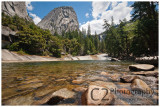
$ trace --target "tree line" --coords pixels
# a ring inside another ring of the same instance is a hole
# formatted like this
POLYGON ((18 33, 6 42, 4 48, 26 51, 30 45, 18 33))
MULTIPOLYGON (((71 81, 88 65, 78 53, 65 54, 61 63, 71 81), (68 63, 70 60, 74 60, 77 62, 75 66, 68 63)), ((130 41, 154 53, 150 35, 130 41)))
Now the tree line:
POLYGON ((100 36, 95 33, 94 35, 91 35, 91 29, 89 24, 88 26, 88 30, 82 29, 82 31, 77 31, 79 30, 64 32, 64 30, 60 36, 55 30, 55 34, 51 34, 49 30, 44 30, 37 26, 33 22, 29 22, 17 16, 10 17, 2 13, 2 25, 7 26, 14 31, 18 31, 17 35, 17 39, 8 46, 6 48, 12 51, 19 51, 23 53, 50 56, 61 57, 62 53, 66 54, 70 54, 74 56, 79 55, 88 55, 100 53, 108 53, 109 56, 116 57, 122 59, 127 59, 131 57, 155 55, 159 54, 158 53, 158 15, 159 13, 157 8, 158 2, 135 2, 131 7, 133 8, 132 19, 129 21, 124 20, 120 20, 120 24, 116 25, 114 23, 114 19, 115 18, 111 17, 111 23, 104 19, 104 26, 105 31, 101 34, 106 37, 101 39, 100 40, 100 36))
POLYGON ((158 2, 136 2, 131 6, 133 9, 132 18, 130 21, 126 21, 126 19, 122 20, 120 20, 120 24, 115 26, 113 17, 110 19, 112 19, 111 24, 106 20, 104 20, 104 26, 106 38, 105 37, 106 49, 107 53, 111 56, 116 57, 123 59, 126 59, 130 57, 149 56, 158 55, 158 15, 159 13, 157 8, 156 7, 158 4, 158 2))
POLYGON ((89 28, 87 33, 83 33, 79 31, 78 30, 65 32, 63 31, 61 35, 59 35, 55 30, 55 33, 53 34, 48 30, 41 29, 40 27, 36 26, 33 22, 29 22, 26 20, 22 18, 21 18, 16 15, 12 17, 8 16, 3 13, 2 14, 2 24, 3 26, 7 26, 14 31, 19 31, 15 34, 17 35, 15 41, 14 41, 9 45, 5 48, 7 48, 12 51, 18 51, 19 53, 30 54, 48 56, 61 57, 62 52, 67 55, 68 54, 70 54, 74 56, 79 55, 86 55, 95 54, 101 52, 105 52, 103 48, 101 47, 101 43, 97 34, 93 35, 90 34, 90 30, 89 28))

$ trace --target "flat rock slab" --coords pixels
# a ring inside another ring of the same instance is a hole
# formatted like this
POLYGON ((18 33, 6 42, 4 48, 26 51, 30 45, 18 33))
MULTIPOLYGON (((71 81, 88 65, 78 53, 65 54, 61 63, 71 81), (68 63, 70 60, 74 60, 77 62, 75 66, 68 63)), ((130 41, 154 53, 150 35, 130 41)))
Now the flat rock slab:
POLYGON ((134 65, 130 65, 129 67, 130 71, 153 71, 155 67, 153 65, 147 64, 138 64, 134 65))
POLYGON ((53 105, 57 104, 64 99, 69 99, 73 98, 76 94, 75 92, 71 91, 66 88, 62 88, 64 89, 61 89, 57 91, 53 92, 53 93, 47 96, 46 96, 40 100, 38 100, 31 105, 53 105))
POLYGON ((61 89, 53 93, 52 96, 56 96, 61 97, 65 99, 69 98, 73 98, 75 94, 75 93, 71 91, 66 88, 62 88, 64 89, 61 89))

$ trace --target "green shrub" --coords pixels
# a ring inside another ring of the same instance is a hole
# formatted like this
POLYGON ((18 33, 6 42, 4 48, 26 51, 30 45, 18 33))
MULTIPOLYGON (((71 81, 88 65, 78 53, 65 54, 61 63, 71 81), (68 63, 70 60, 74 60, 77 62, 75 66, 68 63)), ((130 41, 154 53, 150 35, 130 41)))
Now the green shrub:
POLYGON ((11 44, 9 48, 10 51, 19 51, 19 43, 18 42, 14 42, 16 43, 11 44))
POLYGON ((21 49, 18 51, 17 50, 17 54, 24 55, 28 54, 26 53, 21 49))

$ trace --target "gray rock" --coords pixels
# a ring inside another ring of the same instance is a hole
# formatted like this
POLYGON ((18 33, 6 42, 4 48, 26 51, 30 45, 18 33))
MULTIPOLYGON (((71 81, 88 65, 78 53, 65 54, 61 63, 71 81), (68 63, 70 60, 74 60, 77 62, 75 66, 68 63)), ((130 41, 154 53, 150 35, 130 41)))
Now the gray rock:
POLYGON ((2 48, 15 41, 16 37, 16 35, 17 31, 12 31, 9 27, 3 26, 2 27, 2 48))
POLYGON ((58 34, 62 34, 63 30, 65 32, 77 30, 79 29, 79 24, 77 18, 77 16, 73 8, 71 7, 63 6, 65 7, 61 7, 53 9, 50 13, 41 20, 38 24, 39 27, 43 29, 47 29, 51 31, 52 34, 56 33, 55 32, 56 30, 58 34))
POLYGON ((22 18, 27 19, 25 20, 32 21, 33 22, 32 18, 29 17, 26 9, 26 5, 25 2, 17 2, 9 1, 5 1, 3 2, 2 3, 2 12, 6 14, 6 15, 13 16, 17 15, 22 18))

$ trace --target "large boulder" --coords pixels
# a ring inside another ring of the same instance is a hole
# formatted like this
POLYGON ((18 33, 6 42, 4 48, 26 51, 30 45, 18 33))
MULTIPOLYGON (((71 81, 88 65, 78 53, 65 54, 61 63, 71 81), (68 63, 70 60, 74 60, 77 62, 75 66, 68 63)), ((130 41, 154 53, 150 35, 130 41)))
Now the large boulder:
POLYGON ((53 35, 56 31, 58 34, 62 34, 64 32, 75 31, 75 30, 79 31, 79 25, 76 13, 72 7, 64 6, 63 7, 59 7, 54 9, 43 18, 38 24, 39 27, 43 29, 47 29, 50 30, 53 35))
POLYGON ((109 89, 110 88, 104 87, 106 86, 91 85, 87 88, 89 89, 83 93, 81 98, 82 104, 83 105, 111 105, 113 104, 115 99, 114 100, 114 96, 109 89))
POLYGON ((140 92, 151 94, 153 92, 151 88, 143 81, 139 79, 135 79, 132 83, 131 85, 131 89, 137 91, 142 91, 140 92))
POLYGON ((138 64, 134 65, 130 65, 129 67, 130 71, 153 71, 155 67, 153 65, 147 64, 138 64))

